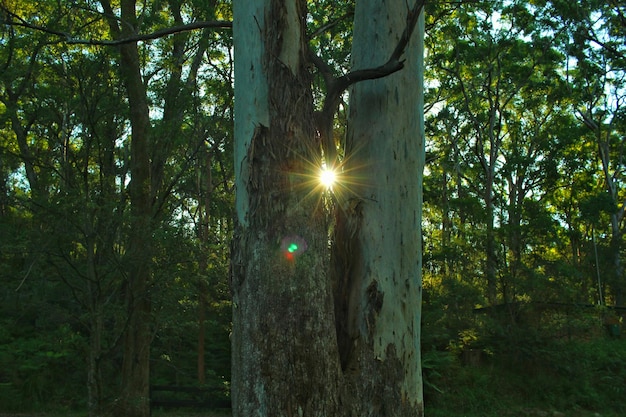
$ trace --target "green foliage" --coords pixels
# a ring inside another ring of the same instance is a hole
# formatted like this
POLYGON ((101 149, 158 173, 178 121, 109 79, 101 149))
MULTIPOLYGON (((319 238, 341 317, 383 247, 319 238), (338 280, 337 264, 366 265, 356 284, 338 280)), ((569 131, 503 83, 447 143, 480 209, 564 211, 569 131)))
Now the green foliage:
POLYGON ((457 319, 450 315, 450 302, 462 307, 464 297, 454 298, 440 290, 446 286, 454 289, 454 294, 470 295, 467 289, 446 282, 444 286, 426 287, 423 310, 422 338, 425 405, 429 415, 505 416, 530 415, 555 412, 567 415, 586 416, 598 412, 602 415, 619 415, 625 411, 623 401, 626 373, 626 344, 623 338, 610 337, 603 323, 614 323, 619 327, 619 318, 608 308, 559 303, 519 303, 476 309, 454 309, 457 319))
POLYGON ((76 353, 84 350, 85 338, 65 324, 55 329, 36 325, 32 327, 23 324, 19 327, 5 319, 1 325, 0 336, 0 364, 2 368, 0 390, 0 396, 6 400, 2 402, 2 411, 35 410, 43 408, 50 404, 54 404, 58 407, 69 407, 84 406, 84 385, 81 381, 84 377, 84 363, 76 353), (59 384, 59 377, 64 382, 59 384))
POLYGON ((559 383, 544 387, 544 395, 550 395, 545 399, 553 402, 555 406, 564 407, 568 405, 588 409, 600 409, 607 408, 622 412, 626 411, 622 400, 625 393, 626 370, 624 356, 626 352, 626 346, 622 340, 608 340, 601 342, 596 341, 593 343, 576 341, 567 343, 555 343, 544 350, 540 360, 548 370, 558 376, 559 383))
POLYGON ((618 208, 611 195, 606 192, 599 192, 601 193, 586 196, 580 200, 580 210, 583 220, 595 225, 600 223, 602 217, 606 218, 607 214, 615 213, 618 208))
POLYGON ((427 350, 423 353, 421 366, 424 380, 424 397, 427 402, 438 394, 446 394, 442 385, 450 382, 446 381, 445 374, 456 365, 457 358, 452 353, 444 351, 440 351, 434 350, 427 350))
MULTIPOLYGON (((119 71, 116 48, 66 44, 63 37, 24 26, 3 26, 0 53, 0 181, 0 302, 3 320, 0 335, 0 397, 0 411, 44 408, 51 403, 61 407, 86 406, 89 391, 94 392, 92 400, 106 406, 119 395, 119 371, 124 348, 120 338, 127 325, 129 254, 133 210, 129 203, 131 125, 123 71, 119 71), (100 390, 86 384, 91 371, 100 390)), ((154 249, 151 268, 154 272, 149 287, 153 310, 155 380, 165 383, 196 382, 199 287, 208 286, 206 320, 207 383, 224 386, 229 378, 229 341, 228 242, 232 228, 232 64, 229 60, 230 34, 197 30, 139 45, 151 114, 151 158, 153 233, 143 237, 154 249), (173 372, 164 372, 160 366, 168 354, 167 368, 173 372)), ((26 23, 69 33, 76 39, 103 40, 116 38, 100 9, 43 1, 32 4, 20 1, 2 5, 3 17, 14 13, 26 23)), ((166 27, 201 20, 228 19, 230 2, 189 2, 152 2, 143 11, 139 33, 149 33, 166 27)))

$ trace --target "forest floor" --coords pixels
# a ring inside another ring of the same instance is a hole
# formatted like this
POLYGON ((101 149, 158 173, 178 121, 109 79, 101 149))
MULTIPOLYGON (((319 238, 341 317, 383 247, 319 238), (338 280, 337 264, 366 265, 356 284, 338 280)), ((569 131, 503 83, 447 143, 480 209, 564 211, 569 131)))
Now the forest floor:
POLYGON ((508 411, 504 411, 490 412, 486 410, 482 413, 471 412, 469 413, 451 413, 447 410, 428 409, 427 406, 425 412, 426 417, 489 417, 493 416, 504 417, 622 417, 613 411, 604 413, 585 410, 567 411, 563 411, 535 408, 514 408, 508 411))
MULTIPOLYGON (((448 410, 434 409, 426 407, 425 413, 426 417, 488 417, 492 416, 507 417, 618 417, 618 413, 610 412, 605 413, 586 410, 582 410, 563 412, 552 410, 536 408, 526 408, 522 407, 514 409, 504 413, 500 411, 494 413, 487 410, 479 414, 474 412, 466 413, 452 413, 448 410)), ((152 413, 152 417, 230 417, 231 413, 225 410, 221 411, 196 411, 174 410, 172 411, 156 410, 152 413)), ((4 413, 0 412, 0 417, 84 417, 87 415, 83 412, 76 412, 66 413, 62 415, 58 413, 4 413)))

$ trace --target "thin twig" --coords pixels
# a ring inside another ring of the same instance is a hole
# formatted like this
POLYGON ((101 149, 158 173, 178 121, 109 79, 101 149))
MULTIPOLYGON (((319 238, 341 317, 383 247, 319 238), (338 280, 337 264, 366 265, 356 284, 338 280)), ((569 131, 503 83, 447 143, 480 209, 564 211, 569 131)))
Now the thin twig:
POLYGON ((33 261, 29 267, 28 270, 22 280, 18 286, 15 290, 15 292, 18 292, 25 282, 31 271, 35 263, 35 261, 33 261))

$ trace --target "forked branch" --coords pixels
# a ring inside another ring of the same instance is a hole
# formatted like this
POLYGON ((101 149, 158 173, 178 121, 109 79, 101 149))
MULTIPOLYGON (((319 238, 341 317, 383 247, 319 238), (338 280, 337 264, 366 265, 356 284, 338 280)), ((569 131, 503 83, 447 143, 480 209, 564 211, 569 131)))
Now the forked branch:
POLYGON ((416 26, 426 0, 416 0, 413 8, 408 11, 405 28, 395 48, 386 63, 377 67, 351 71, 340 77, 333 76, 331 67, 312 51, 309 51, 310 59, 324 78, 327 91, 322 110, 318 117, 318 128, 327 166, 335 166, 337 162, 337 155, 332 132, 333 120, 343 93, 351 85, 362 81, 382 78, 401 70, 404 66, 403 56, 416 26))

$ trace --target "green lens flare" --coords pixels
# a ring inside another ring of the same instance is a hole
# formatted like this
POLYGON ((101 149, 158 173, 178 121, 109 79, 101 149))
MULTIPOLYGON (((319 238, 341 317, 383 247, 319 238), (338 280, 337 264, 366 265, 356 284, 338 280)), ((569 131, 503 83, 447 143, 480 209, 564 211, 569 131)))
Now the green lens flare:
POLYGON ((296 256, 300 255, 306 251, 308 246, 305 240, 301 236, 295 235, 285 236, 281 241, 280 248, 281 252, 285 255, 288 260, 294 260, 296 256))

